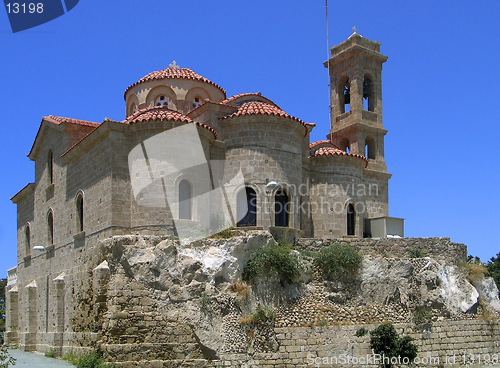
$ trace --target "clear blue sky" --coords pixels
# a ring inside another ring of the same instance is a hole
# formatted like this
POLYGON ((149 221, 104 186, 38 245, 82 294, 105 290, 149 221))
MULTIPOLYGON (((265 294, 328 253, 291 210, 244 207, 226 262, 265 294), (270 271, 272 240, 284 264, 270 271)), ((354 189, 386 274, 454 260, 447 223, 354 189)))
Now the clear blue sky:
MULTIPOLYGON (((327 72, 322 64, 327 58, 325 0, 303 1, 256 0, 252 1, 154 1, 80 0, 79 4, 64 16, 32 29, 12 34, 5 11, 0 8, 1 86, 1 163, 4 176, 0 186, 0 242, 1 246, 0 275, 16 264, 16 207, 9 199, 34 178, 34 164, 26 156, 32 145, 42 117, 50 114, 101 122, 106 117, 120 121, 126 112, 123 93, 127 87, 151 71, 165 69, 174 59, 182 67, 188 67, 226 89, 228 96, 244 92, 261 92, 290 114, 308 122, 316 122, 313 139, 324 139, 329 130, 327 72)), ((414 237, 443 236, 468 245, 470 254, 480 256, 484 262, 499 252, 500 205, 499 194, 500 83, 496 74, 500 61, 500 4, 499 0, 465 1, 417 1, 329 0, 330 47, 343 41, 351 34, 354 24, 362 36, 381 42, 381 52, 389 57, 383 69, 383 104, 385 128, 389 130, 386 140, 386 162, 393 177, 390 181, 390 216, 406 218, 406 235, 414 237)))

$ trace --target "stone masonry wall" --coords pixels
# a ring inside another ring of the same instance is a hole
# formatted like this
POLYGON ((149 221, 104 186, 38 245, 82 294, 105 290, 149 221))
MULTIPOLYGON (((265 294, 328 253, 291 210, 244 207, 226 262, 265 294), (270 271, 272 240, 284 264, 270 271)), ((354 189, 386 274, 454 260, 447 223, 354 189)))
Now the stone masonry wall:
MULTIPOLYGON (((364 364, 361 360, 356 364, 340 364, 342 358, 347 359, 347 355, 351 356, 351 363, 354 358, 360 359, 364 358, 367 363, 367 356, 373 358, 372 352, 369 346, 369 333, 363 337, 355 337, 356 331, 362 327, 368 330, 374 329, 377 325, 338 325, 340 326, 317 327, 274 328, 280 346, 278 353, 261 353, 251 356, 240 354, 227 355, 223 360, 212 363, 217 367, 229 366, 234 367, 252 366, 267 367, 378 367, 378 364, 364 364)), ((500 327, 497 320, 465 320, 463 321, 451 321, 435 322, 430 330, 422 332, 413 331, 410 325, 401 324, 395 326, 400 336, 407 335, 413 338, 413 343, 419 347, 418 360, 421 366, 432 367, 459 367, 471 363, 473 357, 478 364, 479 356, 482 361, 491 360, 496 356, 497 362, 500 357, 500 327), (455 356, 455 364, 452 363, 455 356), (464 364, 464 353, 466 364, 464 364)))
POLYGON ((409 257, 411 250, 415 248, 420 248, 426 252, 426 256, 449 265, 458 265, 467 261, 467 247, 463 244, 451 242, 450 238, 444 237, 433 237, 431 238, 390 238, 376 239, 368 238, 364 239, 354 238, 324 239, 309 239, 305 238, 297 239, 296 244, 297 248, 307 249, 313 251, 317 251, 326 246, 336 243, 356 247, 362 255, 375 255, 390 258, 409 257))

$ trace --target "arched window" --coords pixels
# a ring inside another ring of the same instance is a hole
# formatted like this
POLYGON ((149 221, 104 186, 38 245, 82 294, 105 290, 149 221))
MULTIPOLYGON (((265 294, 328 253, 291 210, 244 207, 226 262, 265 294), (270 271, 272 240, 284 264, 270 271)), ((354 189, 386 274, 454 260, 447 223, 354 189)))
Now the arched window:
POLYGON ((47 217, 48 237, 49 245, 53 245, 54 243, 54 227, 53 214, 50 210, 47 216, 47 217))
POLYGON ((349 204, 347 207, 347 235, 355 235, 355 218, 356 216, 354 206, 353 204, 349 204))
POLYGON ((76 200, 76 209, 77 227, 77 231, 80 232, 84 231, 84 209, 83 194, 79 193, 76 200))
POLYGON ((53 184, 53 154, 52 150, 49 150, 48 155, 47 161, 48 171, 49 183, 52 184, 53 184))
POLYGON ((191 184, 187 180, 183 179, 179 184, 179 219, 191 219, 192 217, 191 211, 192 207, 191 203, 192 193, 191 184))
POLYGON ((134 102, 130 107, 129 114, 130 115, 136 112, 137 110, 137 106, 134 102))
POLYGON ((347 78, 345 82, 341 84, 341 88, 339 92, 340 101, 341 113, 344 113, 350 111, 351 96, 350 93, 351 91, 349 79, 347 78))
POLYGON ((375 149, 375 141, 373 137, 367 137, 365 141, 365 157, 369 159, 375 159, 376 157, 376 153, 375 155, 376 150, 375 149))
POLYGON ((194 109, 200 106, 201 104, 202 106, 203 101, 201 97, 195 97, 192 104, 192 108, 194 109))
POLYGON ((256 226, 257 208, 257 199, 255 191, 251 187, 247 187, 239 192, 237 196, 237 209, 238 221, 237 226, 256 226))
POLYGON ((350 153, 350 144, 349 139, 345 138, 343 138, 340 142, 340 148, 345 151, 345 152, 350 153))
POLYGON ((283 189, 279 189, 275 195, 275 226, 279 226, 288 227, 289 225, 289 220, 290 204, 289 199, 287 193, 283 189))
POLYGON ((167 97, 165 95, 161 95, 157 97, 155 101, 155 106, 164 106, 168 107, 169 102, 167 97))
POLYGON ((363 94, 364 106, 365 110, 370 111, 374 111, 373 87, 372 82, 369 76, 365 76, 363 84, 363 94))
POLYGON ((26 256, 30 255, 31 248, 30 243, 30 228, 29 224, 26 224, 25 229, 25 254, 26 256))

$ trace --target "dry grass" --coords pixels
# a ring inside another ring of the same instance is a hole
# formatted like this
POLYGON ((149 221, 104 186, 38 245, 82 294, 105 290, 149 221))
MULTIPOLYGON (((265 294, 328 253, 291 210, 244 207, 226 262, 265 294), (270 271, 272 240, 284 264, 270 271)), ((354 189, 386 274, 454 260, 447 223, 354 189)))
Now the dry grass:
POLYGON ((484 276, 489 276, 489 272, 487 268, 482 264, 476 264, 468 263, 462 267, 466 272, 466 276, 469 282, 471 282, 473 285, 477 283, 484 276))
POLYGON ((243 296, 247 294, 250 288, 248 285, 241 281, 237 281, 233 283, 230 288, 231 291, 236 293, 241 296, 243 296))

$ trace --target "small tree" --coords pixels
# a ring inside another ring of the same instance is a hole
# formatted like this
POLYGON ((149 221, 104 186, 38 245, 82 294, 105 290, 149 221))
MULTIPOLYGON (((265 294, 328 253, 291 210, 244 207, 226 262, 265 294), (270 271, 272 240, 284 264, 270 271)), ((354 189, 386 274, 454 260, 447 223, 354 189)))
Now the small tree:
POLYGON ((411 363, 416 358, 418 350, 417 346, 411 343, 412 340, 408 335, 400 339, 394 327, 391 323, 386 323, 379 326, 374 330, 370 332, 371 337, 370 342, 370 346, 374 353, 381 355, 381 366, 385 368, 391 368, 393 365, 392 361, 403 362, 407 362, 411 363))
POLYGON ((487 268, 491 276, 492 276, 496 283, 498 288, 500 289, 500 253, 498 253, 496 257, 492 257, 488 263, 487 268))

